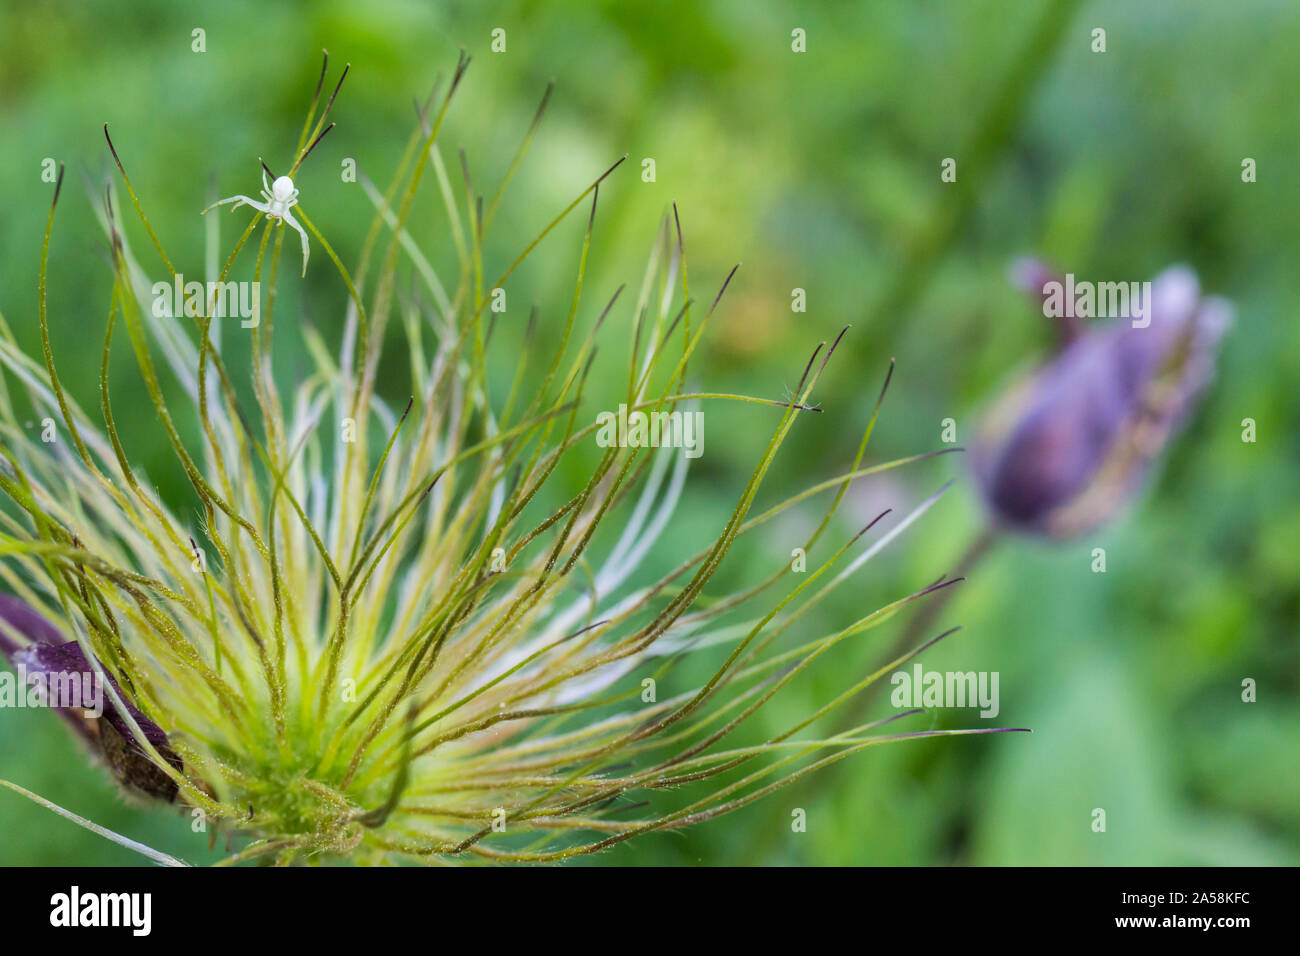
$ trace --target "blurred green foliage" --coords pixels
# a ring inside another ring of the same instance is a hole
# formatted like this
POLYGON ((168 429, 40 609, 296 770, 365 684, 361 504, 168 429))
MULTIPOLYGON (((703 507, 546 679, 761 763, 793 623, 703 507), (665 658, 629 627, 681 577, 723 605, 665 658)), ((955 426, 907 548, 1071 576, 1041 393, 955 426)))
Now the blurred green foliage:
MULTIPOLYGON (((744 260, 692 374, 711 388, 785 398, 815 344, 853 326, 819 390, 825 414, 802 417, 759 505, 841 471, 849 462, 891 355, 899 365, 870 454, 874 462, 939 447, 940 420, 955 417, 964 442, 984 401, 1049 345, 1051 329, 1005 280, 1010 258, 1032 251, 1079 275, 1139 281, 1180 260, 1239 307, 1213 389, 1137 506, 1123 520, 1071 545, 1006 542, 965 583, 940 620, 966 628, 925 656, 927 668, 999 671, 1002 726, 1030 726, 1034 735, 926 741, 874 749, 740 813, 683 833, 650 835, 596 859, 597 863, 1272 864, 1300 862, 1300 552, 1300 335, 1294 189, 1300 134, 1289 103, 1300 82, 1300 6, 1271 0, 1079 3, 931 0, 812 5, 726 0, 624 3, 239 2, 191 7, 155 0, 130 4, 27 2, 0 9, 0 311, 36 355, 36 271, 50 188, 39 176, 46 156, 69 165, 51 256, 50 310, 60 374, 79 397, 92 397, 111 282, 88 198, 107 174, 106 121, 157 229, 183 272, 202 273, 202 208, 212 196, 256 191, 259 155, 276 168, 289 161, 323 48, 353 67, 334 115, 339 125, 297 177, 304 204, 346 262, 354 262, 372 209, 357 185, 339 182, 345 156, 384 184, 415 118, 412 104, 465 46, 474 59, 442 142, 465 146, 477 183, 496 184, 551 77, 558 87, 535 147, 506 200, 488 254, 498 270, 576 193, 624 152, 632 160, 601 191, 586 320, 621 281, 636 284, 658 222, 674 199, 681 210, 693 290, 710 299, 732 263, 744 260), (956 157, 960 189, 939 183, 939 162, 956 157), (1107 548, 1107 574, 1090 573, 1091 548, 1107 548), (1244 677, 1259 681, 1258 703, 1240 702, 1244 677), (792 808, 808 810, 808 832, 791 833, 792 808), (1090 52, 1092 28, 1107 29, 1107 53, 1090 52), (807 30, 808 53, 791 53, 792 28, 807 30), (507 53, 489 52, 494 27, 507 29, 507 53), (1258 161, 1258 183, 1241 182, 1243 157, 1258 161), (657 182, 640 181, 641 158, 657 160, 657 182), (1244 417, 1258 422, 1258 443, 1240 441, 1244 417), (808 312, 790 312, 794 287, 807 290, 808 312), (1108 832, 1091 832, 1094 807, 1107 810, 1108 832), (206 53, 191 52, 193 28, 206 30, 206 53)), ((838 533, 853 531, 883 506, 902 513, 952 475, 958 488, 807 624, 825 630, 949 572, 983 520, 959 456, 945 456, 854 489, 838 533)), ((98 822, 196 862, 216 858, 197 847, 186 816, 127 806, 49 714, 12 711, 0 726, 0 774, 98 822)), ((740 489, 772 423, 751 405, 710 410, 705 448, 662 561, 706 539, 740 489)), ((0 794, 0 863, 137 863, 131 855, 8 793, 0 794)), ((191 507, 125 349, 114 355, 115 408, 131 454, 179 508, 191 507)), ((896 620, 782 692, 763 721, 779 730, 877 663, 903 624, 896 620)), ((582 224, 578 215, 516 279, 517 299, 543 304, 543 320, 560 321, 568 301, 582 224)), ((346 294, 318 249, 307 281, 281 284, 287 310, 337 334, 346 294)), ((436 262, 454 261, 436 201, 418 210, 412 230, 436 262)), ((779 563, 811 513, 772 530, 756 554, 779 563)), ((946 711, 915 726, 978 726, 974 711, 946 711)), ((278 369, 288 376, 304 366, 283 333, 278 369)), ((153 262, 136 223, 127 226, 142 261, 153 262)), ((741 562, 728 581, 754 580, 760 571, 741 562)))

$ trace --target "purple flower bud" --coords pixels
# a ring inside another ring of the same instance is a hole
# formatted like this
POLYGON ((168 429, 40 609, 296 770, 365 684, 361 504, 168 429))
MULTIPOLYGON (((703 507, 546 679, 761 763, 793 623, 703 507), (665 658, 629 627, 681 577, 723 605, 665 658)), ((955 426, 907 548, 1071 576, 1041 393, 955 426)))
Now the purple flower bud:
MULTIPOLYGON (((1067 344, 1054 358, 999 398, 978 431, 971 459, 979 488, 997 523, 1029 533, 1062 539, 1080 534, 1107 521, 1137 493, 1152 461, 1181 426, 1212 376, 1218 342, 1231 321, 1231 306, 1222 299, 1200 297, 1196 276, 1183 266, 1167 269, 1151 283, 1144 322, 1121 319, 1086 328, 1074 321, 1064 326, 1067 344)), ((1014 274, 1043 296, 1046 268, 1036 263, 1020 263, 1014 274)))
MULTIPOLYGON (((10 595, 0 593, 0 618, 14 630, 23 635, 32 642, 47 645, 63 643, 66 639, 52 624, 24 602, 10 595)), ((9 657, 23 646, 11 638, 7 630, 0 626, 0 650, 9 657)))
MULTIPOLYGON (((179 772, 184 768, 180 757, 169 747, 166 733, 132 704, 117 682, 103 667, 92 668, 78 641, 66 641, 57 628, 27 604, 9 595, 0 594, 0 621, 9 627, 0 626, 0 648, 15 668, 22 667, 28 678, 39 674, 47 687, 52 686, 60 675, 79 676, 100 671, 124 704, 128 713, 150 744, 179 772), (10 636, 10 629, 24 636, 31 643, 20 644, 10 636)), ((115 776, 129 787, 170 802, 176 798, 177 784, 153 762, 136 742, 133 731, 108 694, 103 693, 102 717, 83 716, 79 708, 66 707, 58 708, 60 714, 81 737, 104 755, 115 776)))

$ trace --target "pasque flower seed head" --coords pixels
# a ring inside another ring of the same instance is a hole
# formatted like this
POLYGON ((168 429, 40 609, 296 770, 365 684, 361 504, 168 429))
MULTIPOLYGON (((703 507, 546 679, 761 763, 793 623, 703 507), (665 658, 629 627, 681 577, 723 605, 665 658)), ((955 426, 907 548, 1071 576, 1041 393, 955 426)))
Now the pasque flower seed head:
MULTIPOLYGON (((854 751, 912 736, 976 731, 876 732, 895 715, 822 738, 811 725, 887 671, 849 678, 842 694, 775 733, 762 732, 750 718, 815 660, 951 580, 901 596, 828 634, 809 635, 803 616, 927 508, 837 541, 834 515, 849 483, 924 457, 863 465, 878 400, 856 455, 841 472, 781 501, 764 494, 764 479, 783 441, 802 416, 835 345, 815 349, 788 400, 688 391, 687 367, 723 294, 706 307, 691 297, 676 210, 661 224, 636 299, 617 290, 593 310, 583 278, 598 248, 597 199, 619 164, 599 176, 503 269, 484 245, 511 175, 491 195, 476 194, 464 154, 456 176, 444 164, 439 137, 468 63, 464 56, 442 90, 429 97, 388 189, 361 182, 374 213, 353 272, 303 206, 329 192, 301 162, 324 133, 334 95, 317 116, 326 65, 288 173, 299 193, 294 216, 332 265, 349 303, 341 322, 292 328, 275 301, 280 262, 287 208, 255 212, 184 316, 148 301, 153 269, 169 288, 180 278, 111 139, 125 197, 110 186, 98 211, 112 250, 98 406, 92 414, 59 376, 45 308, 46 254, 40 259, 42 357, 27 357, 0 322, 0 364, 18 392, 0 388, 0 491, 6 498, 0 530, 0 629, 6 655, 49 675, 87 669, 107 677, 101 718, 66 713, 127 788, 185 806, 242 844, 231 861, 268 857, 284 863, 326 858, 555 860, 720 816, 854 751), (621 407, 651 415, 739 401, 771 438, 709 546, 676 556, 666 574, 649 574, 645 557, 668 551, 690 459, 677 448, 595 442, 598 412, 621 407), (108 358, 125 338, 189 496, 171 508, 135 468, 114 416, 108 358), (521 262, 547 248, 556 225, 585 203, 590 207, 571 299, 524 313, 496 309, 521 262), (758 577, 734 594, 703 593, 721 563, 784 510, 820 502, 825 516, 814 532, 777 555, 748 554, 758 577), (260 282, 259 314, 237 328, 220 328, 211 298, 236 281, 260 282), (597 396, 592 360, 600 330, 628 354, 626 374, 597 396), (444 204, 448 241, 420 246, 410 227, 415 198, 444 204), (299 333, 309 372, 293 383, 273 365, 272 337, 299 333), (57 423, 57 441, 35 441, 20 425, 19 397, 57 423), (252 363, 241 369, 222 336, 247 335, 252 363), (791 568, 791 548, 807 554, 807 567, 791 568), (144 265, 127 234, 144 235, 144 265)), ((106 833, 167 863, 175 860, 106 833)), ((533 137, 545 100, 515 162, 533 137)))

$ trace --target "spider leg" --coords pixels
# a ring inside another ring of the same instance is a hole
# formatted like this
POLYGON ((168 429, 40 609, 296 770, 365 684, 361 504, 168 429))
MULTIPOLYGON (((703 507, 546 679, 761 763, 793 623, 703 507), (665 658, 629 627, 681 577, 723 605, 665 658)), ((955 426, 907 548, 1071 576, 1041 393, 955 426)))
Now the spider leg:
POLYGON ((240 205, 245 204, 257 209, 265 213, 266 209, 265 205, 243 195, 235 195, 215 202, 202 210, 201 215, 216 207, 224 204, 233 203, 232 211, 240 205))
POLYGON ((303 267, 302 274, 305 278, 305 274, 309 253, 309 247, 307 234, 287 208, 283 211, 282 220, 297 231, 301 237, 303 256, 303 267))
POLYGON ((241 204, 247 205, 265 214, 269 214, 269 204, 256 201, 246 196, 233 197, 241 201, 232 206, 232 211, 241 204))

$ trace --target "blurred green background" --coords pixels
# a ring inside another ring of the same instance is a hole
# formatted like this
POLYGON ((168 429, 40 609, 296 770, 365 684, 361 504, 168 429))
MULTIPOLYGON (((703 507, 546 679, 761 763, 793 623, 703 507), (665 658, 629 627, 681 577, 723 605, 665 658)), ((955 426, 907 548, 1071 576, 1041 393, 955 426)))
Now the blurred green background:
MULTIPOLYGON (((183 272, 202 273, 201 209, 214 174, 220 195, 256 191, 258 155, 287 166, 319 67, 320 48, 353 65, 330 134, 296 179, 316 223, 352 264, 372 211, 358 185, 339 182, 345 156, 384 184, 414 121, 412 100, 453 67, 460 45, 474 57, 442 142, 465 146, 477 183, 497 183, 550 78, 558 83, 544 126, 495 226, 495 273, 572 197, 624 152, 631 159, 601 192, 585 319, 624 280, 636 287, 659 220, 674 199, 681 210, 693 290, 709 299, 733 263, 743 261, 692 374, 711 389, 784 397, 817 342, 853 325, 819 389, 825 414, 802 417, 759 502, 769 503, 848 466, 891 355, 899 364, 869 456, 873 462, 941 447, 939 422, 951 416, 967 442, 978 411, 1013 374, 1046 353, 1052 330, 1005 278, 1012 257, 1036 252, 1076 275, 1139 281, 1182 261, 1239 310, 1210 393, 1133 510, 1102 530, 1065 546, 1008 541, 979 566, 939 619, 965 630, 924 657, 927 669, 999 671, 1002 726, 1032 727, 1034 734, 924 741, 870 750, 739 813, 682 833, 650 835, 593 860, 605 864, 1294 864, 1300 861, 1300 322, 1300 232, 1293 227, 1300 131, 1291 106, 1300 81, 1300 6, 1283 0, 888 2, 795 5, 749 0, 511 3, 348 2, 180 4, 158 2, 6 3, 0 15, 0 311, 36 355, 36 271, 51 186, 39 176, 46 156, 69 166, 51 253, 49 303, 61 376, 83 400, 93 395, 111 281, 88 197, 109 163, 101 128, 106 121, 151 218, 183 272), (942 158, 958 159, 958 183, 940 183, 942 158), (1107 548, 1107 574, 1091 573, 1091 548, 1107 548), (1258 680, 1258 702, 1240 702, 1244 677, 1258 680), (790 832, 794 807, 808 811, 807 833, 790 832), (1244 417, 1258 422, 1258 443, 1240 441, 1244 417), (1257 160, 1258 182, 1242 183, 1242 158, 1257 160), (507 52, 490 52, 491 30, 506 29, 507 52), (791 29, 807 31, 807 53, 791 52, 791 29), (807 313, 790 311, 793 288, 807 290, 807 313), (642 158, 656 159, 657 182, 641 182, 642 158), (1091 831, 1094 807, 1107 809, 1107 833, 1091 831), (1091 52, 1093 28, 1107 30, 1107 52, 1091 52), (193 28, 206 30, 206 53, 191 52, 193 28)), ((805 638, 950 573, 983 519, 960 456, 945 456, 858 486, 845 505, 841 536, 884 506, 903 513, 951 476, 958 486, 849 588, 812 614, 805 638)), ((50 714, 10 711, 0 725, 0 775, 131 837, 199 862, 186 816, 126 805, 50 714)), ((747 406, 710 409, 705 449, 664 552, 675 556, 721 522, 764 444, 772 420, 747 406)), ((136 863, 138 858, 8 793, 0 793, 0 863, 136 863)), ((115 410, 143 470, 183 503, 183 486, 123 347, 114 358, 115 410)), ((903 627, 897 619, 779 695, 766 726, 782 729, 878 661, 903 627)), ((576 263, 582 212, 517 279, 523 295, 562 315, 576 263)), ((336 332, 346 295, 318 249, 307 282, 282 283, 283 308, 336 332)), ((412 230, 437 262, 455 261, 431 199, 412 230)), ((769 532, 765 555, 786 553, 811 512, 769 532)), ((974 710, 937 715, 937 726, 979 726, 974 710)), ((753 580, 766 570, 734 559, 727 581, 753 580)), ((142 263, 156 268, 136 223, 127 226, 142 263)))

